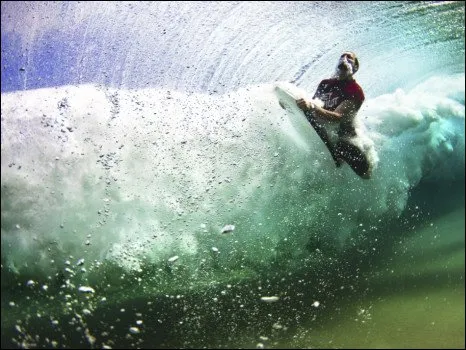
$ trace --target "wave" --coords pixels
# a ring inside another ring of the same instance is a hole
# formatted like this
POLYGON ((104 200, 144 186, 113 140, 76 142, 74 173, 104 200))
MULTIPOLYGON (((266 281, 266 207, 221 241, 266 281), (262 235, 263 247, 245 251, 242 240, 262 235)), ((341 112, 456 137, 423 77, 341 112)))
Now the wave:
POLYGON ((194 274, 202 264, 208 270, 220 266, 233 270, 246 266, 266 270, 271 262, 287 257, 296 262, 319 249, 309 243, 314 236, 344 247, 356 234, 371 235, 383 223, 399 216, 405 207, 411 190, 422 180, 441 182, 464 178, 464 74, 430 78, 408 91, 401 90, 368 99, 357 117, 359 139, 371 150, 376 167, 371 180, 360 180, 347 165, 336 169, 328 151, 300 113, 281 109, 274 87, 278 84, 290 86, 299 95, 307 92, 288 83, 254 85, 221 95, 213 95, 154 88, 127 90, 90 85, 59 87, 2 94, 2 148, 1 152, 2 214, 2 263, 16 273, 35 273, 46 277, 53 271, 61 271, 65 262, 72 264, 80 259, 94 262, 86 274, 92 274, 103 261, 110 261, 127 271, 139 271, 147 264, 166 267, 170 258, 177 256, 177 264, 194 274), (226 234, 221 231, 227 225, 234 225, 234 230, 226 234))

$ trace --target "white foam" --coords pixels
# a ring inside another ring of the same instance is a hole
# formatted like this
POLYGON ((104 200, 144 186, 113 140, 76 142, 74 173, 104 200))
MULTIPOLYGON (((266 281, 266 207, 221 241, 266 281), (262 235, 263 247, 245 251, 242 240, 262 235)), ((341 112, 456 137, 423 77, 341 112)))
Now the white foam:
POLYGON ((274 257, 274 248, 282 239, 288 239, 295 255, 302 254, 310 232, 330 233, 342 239, 360 227, 399 215, 405 206, 409 190, 425 176, 447 176, 440 169, 448 167, 449 175, 464 176, 464 101, 459 101, 457 96, 464 96, 464 76, 444 77, 429 81, 408 92, 402 90, 366 101, 357 118, 359 141, 367 147, 378 164, 371 181, 360 180, 347 165, 337 170, 326 148, 300 114, 283 110, 278 103, 273 84, 253 86, 220 96, 184 93, 160 89, 116 90, 87 85, 2 94, 2 200, 9 204, 2 207, 2 246, 8 246, 5 255, 11 267, 18 270, 35 267, 46 271, 56 254, 80 256, 87 261, 110 259, 129 269, 139 270, 143 261, 163 262, 173 255, 182 256, 185 264, 202 256, 214 246, 230 257, 243 253, 258 262, 274 257), (218 235, 225 223, 235 223, 234 235, 218 235), (83 244, 90 233, 89 245, 83 244), (14 229, 19 221, 22 230, 14 229))

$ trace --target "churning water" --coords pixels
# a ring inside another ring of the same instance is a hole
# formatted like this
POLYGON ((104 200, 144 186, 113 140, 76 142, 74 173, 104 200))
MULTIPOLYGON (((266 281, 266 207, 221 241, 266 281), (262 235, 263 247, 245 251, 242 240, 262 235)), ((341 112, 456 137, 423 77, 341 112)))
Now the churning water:
POLYGON ((229 347, 464 347, 464 245, 465 87, 464 2, 2 2, 1 197, 2 347, 44 348, 229 347), (328 152, 300 112, 282 109, 274 86, 287 85, 303 96, 312 95, 320 80, 330 76, 342 51, 355 50, 362 66, 355 76, 367 96, 357 118, 357 130, 375 165, 372 179, 362 180, 346 165, 337 170, 328 152))

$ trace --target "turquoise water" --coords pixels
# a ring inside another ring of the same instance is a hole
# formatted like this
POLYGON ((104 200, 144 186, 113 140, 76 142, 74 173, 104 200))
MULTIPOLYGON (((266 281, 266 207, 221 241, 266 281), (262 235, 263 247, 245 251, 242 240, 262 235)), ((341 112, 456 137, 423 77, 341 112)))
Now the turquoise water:
POLYGON ((228 348, 349 348, 464 347, 464 3, 460 2, 240 2, 82 3, 2 2, 2 131, 1 135, 2 347, 39 348, 213 347, 228 348), (347 165, 336 170, 327 151, 299 111, 281 108, 275 86, 288 86, 298 97, 312 94, 319 80, 330 75, 341 50, 356 50, 362 65, 356 77, 367 95, 357 119, 358 140, 376 164, 372 180, 360 180, 347 165))

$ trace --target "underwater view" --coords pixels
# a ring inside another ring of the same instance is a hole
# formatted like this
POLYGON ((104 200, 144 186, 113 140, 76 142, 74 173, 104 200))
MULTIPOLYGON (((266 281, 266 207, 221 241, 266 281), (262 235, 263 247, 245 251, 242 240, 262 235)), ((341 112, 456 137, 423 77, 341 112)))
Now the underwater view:
POLYGON ((333 1, 117 2, 1 1, 1 348, 271 348, 465 348, 465 2, 456 1, 339 2, 333 1), (278 89, 288 89, 297 98, 312 98, 320 81, 333 75, 342 51, 356 52, 360 66, 354 77, 366 96, 354 122, 359 141, 373 165, 370 180, 359 177, 347 163, 337 168, 331 154, 305 117, 278 89))

